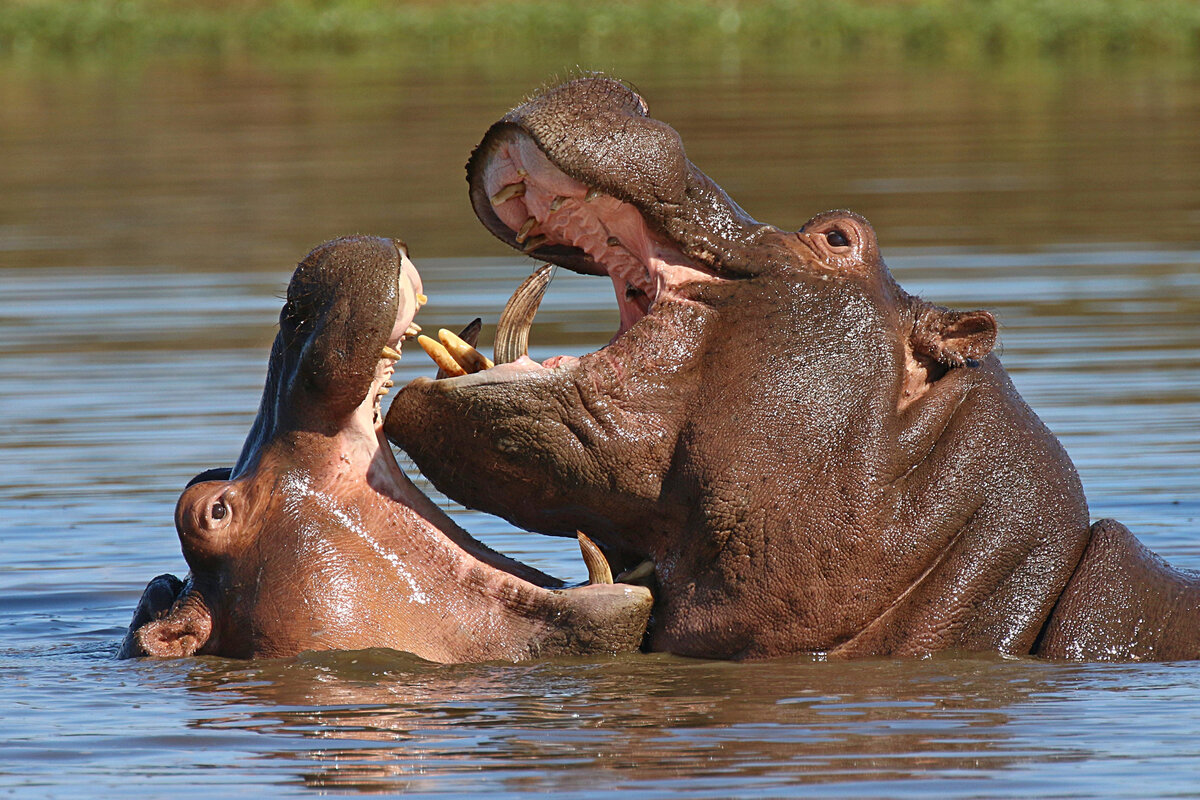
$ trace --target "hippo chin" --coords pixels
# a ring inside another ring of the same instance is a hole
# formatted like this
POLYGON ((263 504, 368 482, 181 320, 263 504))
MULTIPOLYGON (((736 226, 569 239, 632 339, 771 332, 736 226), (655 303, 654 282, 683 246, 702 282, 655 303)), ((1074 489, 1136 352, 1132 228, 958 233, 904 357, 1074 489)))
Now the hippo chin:
POLYGON ((599 352, 535 364, 527 358, 477 374, 436 381, 419 379, 397 395, 384 430, 449 497, 550 535, 586 531, 618 568, 651 560, 657 586, 648 646, 681 654, 749 659, 805 651, 848 657, 875 654, 919 655, 948 648, 1079 658, 1158 659, 1200 657, 1200 580, 1165 565, 1114 521, 1090 522, 1077 472, 1059 443, 1018 395, 995 354, 996 322, 987 311, 951 311, 907 294, 888 273, 869 222, 850 212, 823 212, 794 233, 756 222, 688 161, 676 131, 649 116, 643 99, 615 81, 591 77, 552 89, 513 110, 489 130, 467 164, 471 198, 478 217, 502 240, 540 259, 613 280, 621 316, 617 337, 599 352))
POLYGON ((401 242, 357 236, 320 245, 300 263, 290 282, 270 360, 261 407, 233 470, 211 470, 192 481, 177 503, 176 525, 190 573, 185 581, 162 575, 147 586, 120 655, 264 657, 291 655, 304 650, 388 647, 440 662, 526 659, 559 654, 605 653, 638 648, 652 603, 644 587, 600 583, 567 589, 558 580, 491 551, 465 533, 411 483, 398 466, 381 432, 380 396, 387 393, 401 340, 418 330, 411 322, 423 298, 420 281, 401 242))

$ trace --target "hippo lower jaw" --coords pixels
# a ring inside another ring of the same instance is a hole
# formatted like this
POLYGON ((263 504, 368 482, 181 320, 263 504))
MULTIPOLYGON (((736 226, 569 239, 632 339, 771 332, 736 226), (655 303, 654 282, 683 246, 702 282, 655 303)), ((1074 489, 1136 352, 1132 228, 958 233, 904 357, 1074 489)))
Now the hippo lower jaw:
MULTIPOLYGON (((517 661, 565 654, 612 653, 637 649, 646 628, 651 598, 645 587, 612 582, 611 574, 604 577, 591 551, 581 544, 589 570, 589 583, 568 588, 562 581, 488 548, 461 529, 410 481, 399 466, 384 434, 379 398, 387 392, 395 361, 381 358, 376 378, 345 437, 349 473, 394 506, 401 524, 393 531, 372 528, 367 535, 373 536, 395 574, 385 576, 389 582, 409 584, 418 599, 442 596, 444 611, 472 621, 459 635, 444 636, 440 643, 423 648, 410 642, 401 646, 433 661, 454 662, 493 660, 517 661)), ((347 474, 338 479, 343 493, 347 474)))

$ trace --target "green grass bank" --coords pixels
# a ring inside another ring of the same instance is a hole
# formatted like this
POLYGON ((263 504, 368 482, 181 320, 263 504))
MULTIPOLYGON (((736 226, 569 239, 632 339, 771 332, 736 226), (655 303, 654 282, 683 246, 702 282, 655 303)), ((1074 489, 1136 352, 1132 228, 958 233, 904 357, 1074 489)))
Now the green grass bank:
POLYGON ((173 55, 268 59, 286 55, 327 54, 378 55, 403 59, 457 55, 489 61, 522 60, 537 50, 567 57, 613 51, 650 58, 673 51, 738 50, 769 58, 808 59, 849 57, 868 52, 938 60, 1185 58, 1200 56, 1200 2, 1193 0, 679 0, 598 2, 594 0, 456 0, 397 3, 339 0, 0 0, 0 59, 64 57, 74 58, 173 55))

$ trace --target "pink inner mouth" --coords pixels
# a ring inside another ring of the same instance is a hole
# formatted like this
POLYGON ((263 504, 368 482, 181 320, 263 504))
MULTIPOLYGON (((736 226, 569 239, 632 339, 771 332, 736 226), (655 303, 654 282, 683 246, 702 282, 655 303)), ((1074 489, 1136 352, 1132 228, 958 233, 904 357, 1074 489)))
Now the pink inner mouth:
MULTIPOLYGON (((683 255, 678 248, 648 228, 639 210, 633 205, 594 190, 558 169, 527 135, 517 135, 504 142, 484 167, 483 185, 500 220, 515 232, 518 245, 530 250, 549 245, 569 245, 586 252, 612 279, 620 315, 620 323, 614 341, 644 317, 656 303, 673 296, 680 285, 697 279, 713 280, 715 276, 683 255)), ((563 366, 578 360, 573 356, 555 356, 541 363, 543 367, 563 366)), ((523 369, 536 368, 537 363, 524 357, 511 365, 523 369)))

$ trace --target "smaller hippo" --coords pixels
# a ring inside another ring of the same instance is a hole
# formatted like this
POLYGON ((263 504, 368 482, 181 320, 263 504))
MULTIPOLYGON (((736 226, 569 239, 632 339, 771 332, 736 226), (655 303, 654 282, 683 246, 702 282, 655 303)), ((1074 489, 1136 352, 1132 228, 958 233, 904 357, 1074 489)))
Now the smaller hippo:
POLYGON ((235 466, 202 473, 188 485, 176 505, 176 527, 190 572, 184 581, 167 574, 153 579, 146 589, 118 655, 172 657, 206 654, 243 658, 289 656, 305 650, 388 647, 440 662, 515 661, 553 655, 608 653, 637 649, 646 629, 652 598, 645 587, 601 582, 565 589, 561 581, 491 550, 469 536, 406 478, 382 434, 381 396, 387 394, 401 342, 421 330, 412 322, 424 299, 421 280, 402 242, 385 238, 349 237, 322 244, 301 261, 292 277, 271 352, 261 406, 235 466))

